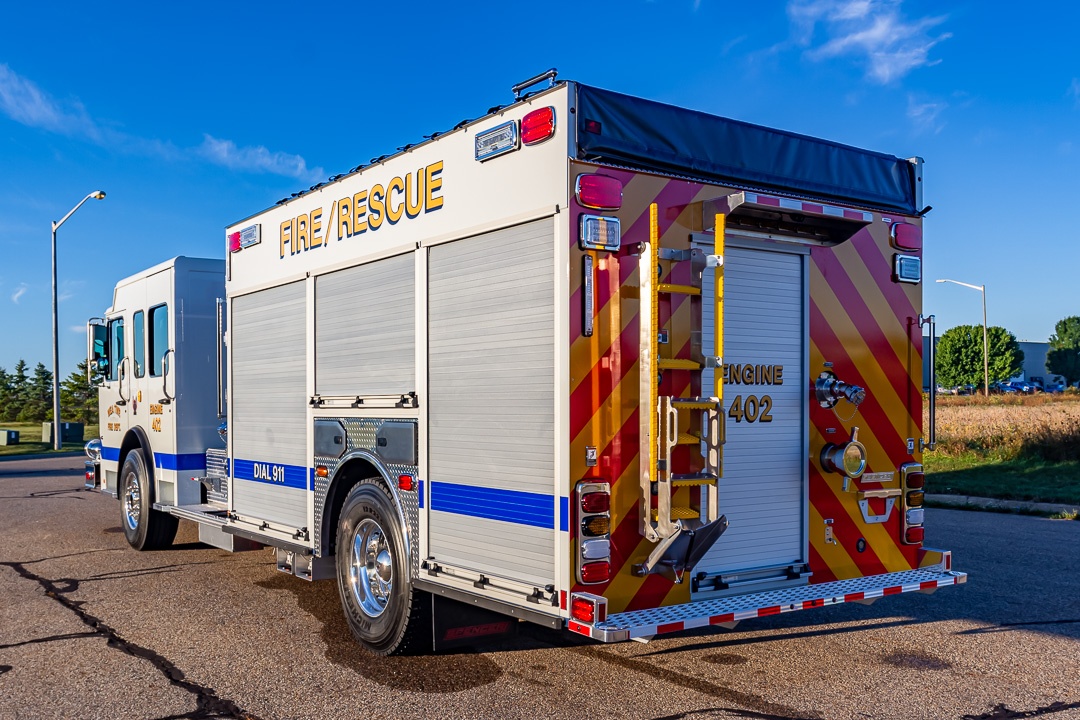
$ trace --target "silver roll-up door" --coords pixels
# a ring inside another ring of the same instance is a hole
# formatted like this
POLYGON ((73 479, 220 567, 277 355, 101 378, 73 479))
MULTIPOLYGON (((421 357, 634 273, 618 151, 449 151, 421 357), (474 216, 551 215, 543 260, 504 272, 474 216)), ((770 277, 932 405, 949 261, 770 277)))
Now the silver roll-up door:
POLYGON ((316 278, 315 299, 316 394, 330 396, 407 394, 416 390, 415 367, 415 258, 411 253, 332 273, 316 278))
MULTIPOLYGON (((805 562, 806 459, 805 422, 809 392, 805 376, 806 331, 804 254, 739 247, 729 243, 725 252, 724 359, 729 378, 724 387, 724 404, 727 409, 723 475, 719 485, 719 510, 729 520, 730 526, 694 570, 708 574, 777 569, 805 562)), ((703 274, 703 343, 708 354, 714 345, 714 280, 712 271, 703 274)), ((713 386, 712 369, 704 372, 703 385, 710 393, 713 386)))
POLYGON ((554 493, 554 250, 552 221, 548 219, 434 247, 429 254, 429 472, 431 481, 430 552, 437 561, 543 586, 554 581, 555 498, 554 493))
POLYGON ((234 509, 240 515, 280 523, 299 528, 307 525, 308 471, 306 418, 307 414, 305 334, 305 286, 300 281, 238 297, 233 300, 230 343, 231 373, 230 432, 234 486, 234 509))

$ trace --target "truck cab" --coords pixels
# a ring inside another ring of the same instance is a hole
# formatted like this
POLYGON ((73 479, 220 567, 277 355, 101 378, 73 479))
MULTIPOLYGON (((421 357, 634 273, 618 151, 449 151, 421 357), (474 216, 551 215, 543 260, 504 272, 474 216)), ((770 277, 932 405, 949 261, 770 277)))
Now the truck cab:
POLYGON ((177 520, 156 508, 199 504, 205 499, 203 486, 196 478, 205 475, 206 449, 225 445, 216 432, 224 412, 222 396, 206 378, 222 377, 223 349, 217 304, 224 295, 224 262, 219 260, 177 257, 120 281, 115 287, 112 304, 103 317, 88 321, 88 362, 101 370, 103 379, 99 391, 100 431, 99 463, 91 478, 88 464, 87 483, 122 499, 123 527, 130 543, 138 547, 167 544, 175 533, 177 520), (159 522, 139 527, 140 510, 159 522))

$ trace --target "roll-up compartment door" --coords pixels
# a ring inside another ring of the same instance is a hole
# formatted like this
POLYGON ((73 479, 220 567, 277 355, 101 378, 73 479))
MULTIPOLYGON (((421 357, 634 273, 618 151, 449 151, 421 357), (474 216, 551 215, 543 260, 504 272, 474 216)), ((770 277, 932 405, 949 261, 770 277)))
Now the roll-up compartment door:
MULTIPOLYGON (((725 256, 724 339, 726 438, 723 475, 719 484, 719 508, 731 525, 695 568, 697 573, 720 574, 774 571, 782 576, 784 568, 805 562, 806 462, 805 426, 809 393, 805 370, 807 293, 803 254, 738 246, 729 241, 725 256)), ((703 343, 707 349, 713 346, 713 302, 704 302, 703 343)), ((714 293, 711 273, 704 273, 703 295, 710 299, 714 293)), ((704 371, 703 387, 713 387, 712 369, 704 371)))
POLYGON ((429 250, 429 472, 431 480, 430 553, 436 561, 542 586, 554 582, 554 546, 557 517, 554 493, 554 268, 553 224, 548 219, 434 247, 429 250))
POLYGON ((316 394, 324 396, 350 396, 407 394, 416 390, 415 365, 415 257, 410 253, 331 273, 316 278, 315 299, 316 394))
POLYGON ((235 298, 232 304, 232 326, 230 352, 232 375, 230 434, 234 484, 234 511, 242 516, 261 519, 298 528, 307 526, 308 473, 306 418, 307 414, 305 335, 305 286, 299 281, 235 298))

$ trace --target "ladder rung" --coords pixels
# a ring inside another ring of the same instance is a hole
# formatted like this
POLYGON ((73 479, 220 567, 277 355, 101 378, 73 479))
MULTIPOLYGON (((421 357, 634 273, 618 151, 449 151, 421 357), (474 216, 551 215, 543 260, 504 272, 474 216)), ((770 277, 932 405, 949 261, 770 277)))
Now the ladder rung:
MULTIPOLYGON (((670 517, 672 520, 683 519, 695 519, 700 517, 700 511, 694 509, 689 507, 672 507, 670 511, 670 517)), ((654 508, 652 511, 653 520, 658 520, 658 510, 654 508)))
POLYGON ((699 410, 711 410, 719 408, 719 403, 704 399, 686 398, 688 399, 673 398, 672 405, 678 409, 699 410))
POLYGON ((713 474, 706 472, 690 474, 679 474, 673 475, 670 479, 672 483, 676 482, 691 481, 704 481, 713 482, 717 479, 713 474))
POLYGON ((701 295, 701 288, 684 285, 665 283, 660 283, 656 285, 658 294, 659 293, 695 295, 701 295))
POLYGON ((701 370, 701 364, 692 360, 684 359, 672 359, 662 358, 657 361, 658 368, 662 370, 674 369, 675 370, 701 370))
POLYGON ((686 433, 679 433, 676 442, 677 445, 695 445, 701 443, 701 438, 697 435, 686 433))

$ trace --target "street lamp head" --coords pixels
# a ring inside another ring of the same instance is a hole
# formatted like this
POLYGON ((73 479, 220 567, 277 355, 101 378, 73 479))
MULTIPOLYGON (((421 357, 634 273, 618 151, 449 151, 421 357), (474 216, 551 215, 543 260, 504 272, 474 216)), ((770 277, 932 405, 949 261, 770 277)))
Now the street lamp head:
POLYGON ((106 198, 106 192, 98 190, 91 193, 90 196, 91 198, 100 200, 106 198))

